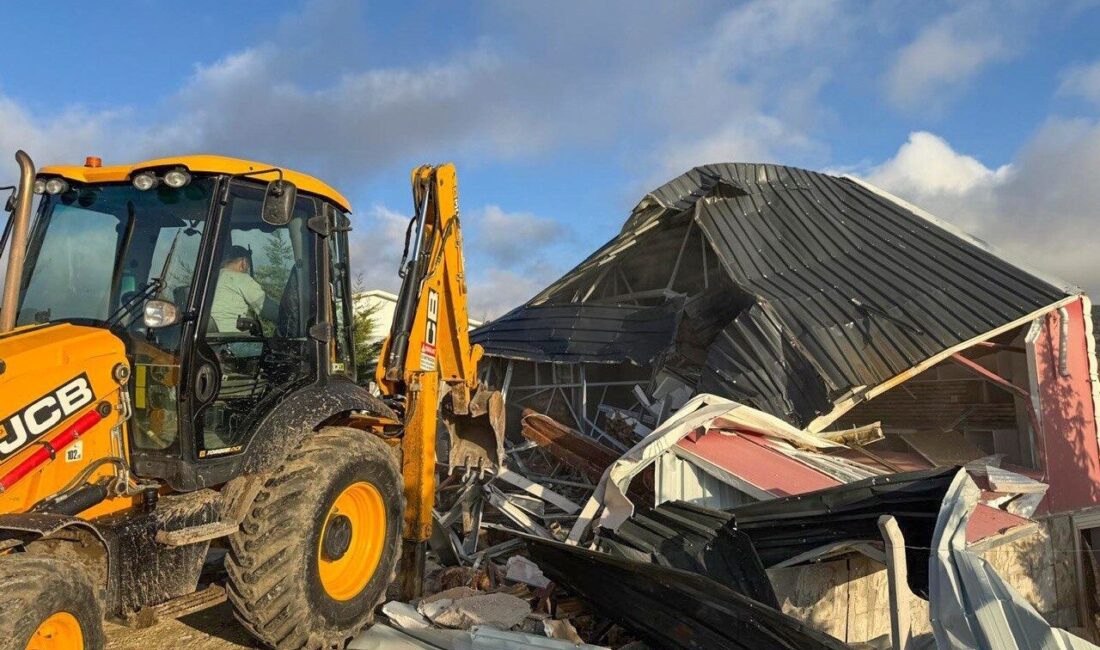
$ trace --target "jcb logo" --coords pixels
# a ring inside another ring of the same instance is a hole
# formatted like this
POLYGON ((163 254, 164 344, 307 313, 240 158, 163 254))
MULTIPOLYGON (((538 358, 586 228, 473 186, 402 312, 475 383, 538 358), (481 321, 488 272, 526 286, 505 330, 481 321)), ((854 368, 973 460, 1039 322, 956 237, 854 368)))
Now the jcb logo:
POLYGON ((425 336, 425 342, 432 346, 436 345, 438 321, 439 303, 439 295, 434 289, 429 289, 427 304, 427 320, 425 336))
POLYGON ((62 421, 94 401, 95 397, 86 374, 81 374, 55 390, 43 396, 3 421, 0 442, 0 462, 16 453, 27 444, 50 430, 62 421))

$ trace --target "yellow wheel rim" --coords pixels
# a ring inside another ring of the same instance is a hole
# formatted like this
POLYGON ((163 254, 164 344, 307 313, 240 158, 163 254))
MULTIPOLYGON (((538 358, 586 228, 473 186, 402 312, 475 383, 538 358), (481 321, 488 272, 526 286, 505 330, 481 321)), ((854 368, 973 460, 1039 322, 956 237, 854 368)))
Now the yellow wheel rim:
POLYGON ((76 617, 67 612, 59 612, 50 616, 39 625, 32 636, 27 646, 27 650, 80 650, 84 648, 84 640, 80 625, 76 617))
POLYGON ((326 516, 318 544, 318 568, 320 581, 328 596, 337 601, 347 601, 358 595, 366 586, 377 569, 385 546, 387 525, 384 502, 377 488, 366 482, 357 482, 348 486, 338 495, 326 516))

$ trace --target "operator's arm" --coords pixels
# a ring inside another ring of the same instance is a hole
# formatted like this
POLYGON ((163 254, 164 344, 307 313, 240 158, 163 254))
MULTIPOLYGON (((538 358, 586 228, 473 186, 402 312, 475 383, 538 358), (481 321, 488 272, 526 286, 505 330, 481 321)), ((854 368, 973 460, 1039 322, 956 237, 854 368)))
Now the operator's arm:
POLYGON ((262 286, 253 278, 246 276, 247 280, 243 284, 241 289, 243 297, 251 312, 265 320, 274 322, 278 314, 278 303, 268 298, 266 293, 262 286))

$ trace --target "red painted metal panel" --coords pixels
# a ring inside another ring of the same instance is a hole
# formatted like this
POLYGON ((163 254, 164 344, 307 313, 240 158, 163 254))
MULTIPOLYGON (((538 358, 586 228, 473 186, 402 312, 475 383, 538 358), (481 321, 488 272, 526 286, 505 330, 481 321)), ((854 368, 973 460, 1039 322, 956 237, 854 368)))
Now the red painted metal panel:
POLYGON ((1065 512, 1100 503, 1100 451, 1098 447, 1095 413, 1089 370, 1089 354, 1085 321, 1090 316, 1085 313, 1082 299, 1065 306, 1064 313, 1057 309, 1042 316, 1042 330, 1035 344, 1035 358, 1039 387, 1041 424, 1043 433, 1039 453, 1044 456, 1045 478, 1050 486, 1045 504, 1050 512, 1065 512))
POLYGON ((682 448, 733 474, 751 484, 776 496, 787 496, 835 486, 840 482, 771 448, 766 440, 756 435, 745 433, 726 433, 712 429, 705 436, 687 436, 677 444, 682 448))
MULTIPOLYGON (((704 435, 689 435, 677 443, 679 447, 723 469, 749 483, 778 497, 804 493, 839 485, 839 481, 811 467, 772 448, 773 443, 764 437, 749 433, 731 433, 712 429, 704 435)), ((967 542, 972 543, 996 535, 1029 522, 1029 520, 983 504, 978 504, 967 527, 967 542)))

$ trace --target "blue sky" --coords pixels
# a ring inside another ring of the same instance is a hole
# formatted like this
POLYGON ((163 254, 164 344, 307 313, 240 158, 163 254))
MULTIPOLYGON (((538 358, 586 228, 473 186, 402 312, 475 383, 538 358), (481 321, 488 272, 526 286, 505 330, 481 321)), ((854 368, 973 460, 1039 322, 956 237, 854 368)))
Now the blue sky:
POLYGON ((643 192, 698 163, 763 160, 861 175, 994 243, 1014 258, 1100 292, 1097 216, 1100 197, 1100 2, 848 2, 843 0, 756 2, 444 3, 267 2, 113 3, 52 3, 48 12, 28 2, 7 7, 0 73, 0 151, 25 147, 39 163, 77 161, 92 153, 118 162, 179 153, 206 152, 257 158, 315 173, 340 188, 356 206, 355 254, 368 285, 393 288, 403 215, 409 212, 407 171, 419 162, 454 160, 459 166, 474 314, 492 316, 522 301, 614 234, 643 192))

